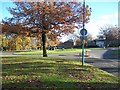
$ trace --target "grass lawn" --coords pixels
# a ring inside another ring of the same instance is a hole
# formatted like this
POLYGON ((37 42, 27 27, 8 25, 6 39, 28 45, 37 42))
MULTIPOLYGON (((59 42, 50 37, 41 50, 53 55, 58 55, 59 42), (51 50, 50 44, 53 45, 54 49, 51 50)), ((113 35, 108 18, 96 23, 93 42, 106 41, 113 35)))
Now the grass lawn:
MULTIPOLYGON (((50 54, 58 54, 63 53, 76 52, 81 52, 83 50, 81 49, 57 49, 53 50, 47 50, 47 53, 50 54)), ((18 51, 13 54, 42 54, 42 50, 35 50, 31 51, 18 51)))
POLYGON ((120 57, 120 49, 118 49, 117 53, 120 57))
POLYGON ((120 49, 118 49, 118 54, 120 57, 120 49))
POLYGON ((120 49, 116 50, 117 51, 113 54, 120 56, 120 49))
POLYGON ((104 71, 87 64, 85 64, 83 68, 81 65, 81 62, 70 59, 55 58, 41 57, 31 57, 33 56, 25 57, 10 57, 6 56, 2 58, 2 84, 3 90, 109 90, 107 89, 117 90, 118 84, 118 78, 104 71))

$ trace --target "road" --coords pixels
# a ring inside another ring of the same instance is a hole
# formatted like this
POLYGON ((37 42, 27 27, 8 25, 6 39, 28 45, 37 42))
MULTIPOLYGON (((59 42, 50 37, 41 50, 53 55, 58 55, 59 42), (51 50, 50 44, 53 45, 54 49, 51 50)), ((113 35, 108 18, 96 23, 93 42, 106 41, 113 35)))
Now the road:
POLYGON ((93 65, 94 66, 106 71, 114 75, 118 76, 118 73, 120 69, 118 66, 119 60, 117 59, 119 59, 118 55, 113 54, 115 53, 117 49, 115 48, 107 48, 109 49, 97 50, 92 50, 89 52, 90 58, 86 59, 86 61, 85 62, 93 65))
POLYGON ((94 49, 89 52, 89 54, 91 57, 103 59, 109 59, 113 60, 114 58, 114 60, 118 60, 118 55, 115 55, 114 52, 116 52, 117 48, 110 48, 106 49, 94 49))
MULTIPOLYGON (((116 55, 114 55, 114 52, 118 49, 114 48, 109 48, 107 49, 91 49, 91 51, 88 51, 89 56, 90 55, 89 57, 85 57, 85 62, 90 64, 94 66, 95 67, 99 68, 108 72, 116 76, 118 76, 118 70, 119 72, 118 63, 119 62, 118 59, 119 57, 116 55)), ((51 54, 47 55, 50 57, 54 57, 67 58, 79 60, 81 61, 81 57, 79 55, 80 52, 76 52, 74 53, 70 53, 56 54, 51 54)), ((13 55, 13 53, 11 52, 4 52, 1 54, 16 56, 27 56, 25 55, 13 55)), ((26 55, 29 56, 39 56, 37 55, 26 55)), ((41 56, 43 55, 38 55, 41 56)))

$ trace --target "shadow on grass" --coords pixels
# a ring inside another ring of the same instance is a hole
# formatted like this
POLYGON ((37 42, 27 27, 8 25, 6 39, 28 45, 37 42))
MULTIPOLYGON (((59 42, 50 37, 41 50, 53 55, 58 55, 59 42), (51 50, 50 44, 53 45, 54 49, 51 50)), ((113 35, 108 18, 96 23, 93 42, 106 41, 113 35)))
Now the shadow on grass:
POLYGON ((95 82, 88 83, 86 82, 58 82, 60 81, 56 82, 49 82, 51 81, 43 82, 38 80, 34 81, 36 80, 32 80, 31 82, 29 81, 27 81, 19 83, 12 83, 6 84, 4 85, 3 83, 2 90, 119 90, 120 88, 119 89, 118 84, 109 83, 95 82))
POLYGON ((43 73, 53 73, 54 71, 57 72, 64 72, 62 73, 66 72, 66 73, 70 71, 73 72, 73 71, 78 72, 84 71, 86 72, 90 72, 90 71, 86 69, 90 68, 89 69, 93 67, 89 66, 84 66, 71 64, 63 63, 54 62, 50 63, 46 63, 43 61, 38 62, 23 62, 19 63, 21 62, 9 64, 4 64, 2 65, 3 73, 2 71, 2 76, 6 76, 7 74, 7 76, 14 75, 31 75, 32 72, 43 73))
MULTIPOLYGON (((72 62, 64 61, 66 62, 56 62, 56 60, 52 60, 51 58, 47 59, 47 58, 33 58, 32 60, 37 60, 41 59, 41 61, 29 62, 30 60, 27 60, 32 58, 33 57, 29 58, 24 59, 24 62, 18 61, 20 60, 16 61, 14 58, 15 62, 8 64, 10 63, 3 63, 3 81, 4 79, 2 86, 2 90, 109 90, 118 90, 118 84, 116 83, 110 83, 96 82, 94 80, 94 84, 92 81, 81 82, 84 77, 79 77, 83 75, 82 74, 88 76, 90 75, 86 72, 89 72, 89 69, 92 68, 91 66, 86 66, 82 67, 81 65, 72 64, 72 62), (76 81, 74 82, 72 82, 73 78, 74 76, 76 81), (66 82, 64 81, 68 79, 69 76, 70 80, 71 81, 66 81, 66 82), (31 77, 35 75, 37 77, 31 77), (46 77, 44 76, 42 75, 46 75, 46 77), (79 72, 83 71, 82 72, 82 73, 79 72), (26 77, 27 75, 29 77, 26 77), (49 78, 49 79, 47 78, 48 76, 49 78), (79 79, 79 82, 76 82, 78 81, 79 79), (47 62, 45 61, 48 60, 47 62), (14 76, 16 77, 11 77, 14 76), (42 60, 44 59, 44 61, 42 60), (25 74, 26 76, 24 76, 25 74), (65 75, 65 79, 64 77, 65 75), (26 60, 28 61, 25 61, 26 60), (83 73, 84 72, 86 73, 83 73), (51 74, 53 75, 50 75, 51 74), (57 76, 54 76, 55 75, 57 76), (41 77, 38 77, 39 76, 41 77)), ((90 78, 94 78, 94 74, 95 73, 91 72, 92 73, 92 77, 90 78)), ((95 69, 93 68, 92 72, 95 69)), ((15 59, 19 59, 18 57, 15 59)), ((57 60, 59 60, 58 58, 57 60)), ((108 77, 107 75, 106 77, 108 77)))

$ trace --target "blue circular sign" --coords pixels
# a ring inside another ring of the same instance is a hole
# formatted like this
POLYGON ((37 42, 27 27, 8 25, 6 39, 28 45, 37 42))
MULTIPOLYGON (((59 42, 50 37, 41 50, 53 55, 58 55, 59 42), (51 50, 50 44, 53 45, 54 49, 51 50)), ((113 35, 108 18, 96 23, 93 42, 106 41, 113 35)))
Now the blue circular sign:
POLYGON ((87 35, 87 30, 86 29, 82 29, 80 32, 81 35, 87 35))

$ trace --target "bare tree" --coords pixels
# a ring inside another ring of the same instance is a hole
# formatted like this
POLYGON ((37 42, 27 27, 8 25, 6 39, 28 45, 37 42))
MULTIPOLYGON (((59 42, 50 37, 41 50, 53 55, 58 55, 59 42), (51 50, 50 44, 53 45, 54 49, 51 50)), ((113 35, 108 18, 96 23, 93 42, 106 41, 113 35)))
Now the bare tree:
POLYGON ((105 26, 100 29, 100 33, 99 38, 102 36, 106 41, 106 46, 118 46, 118 42, 119 36, 118 31, 119 33, 119 28, 117 26, 107 25, 105 26))

